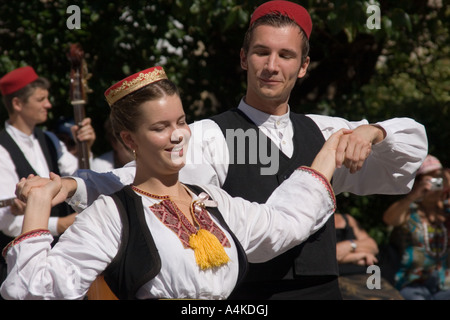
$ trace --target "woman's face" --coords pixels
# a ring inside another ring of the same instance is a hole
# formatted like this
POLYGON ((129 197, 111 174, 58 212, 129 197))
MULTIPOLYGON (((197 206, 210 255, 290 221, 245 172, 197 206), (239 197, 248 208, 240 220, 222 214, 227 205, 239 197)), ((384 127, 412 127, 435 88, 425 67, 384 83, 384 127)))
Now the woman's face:
POLYGON ((181 101, 178 95, 165 96, 157 100, 147 101, 140 106, 141 110, 141 118, 134 132, 122 132, 124 140, 131 149, 135 150, 137 166, 145 170, 153 176, 158 175, 168 175, 176 173, 184 166, 188 142, 191 133, 186 121, 185 115, 181 101))

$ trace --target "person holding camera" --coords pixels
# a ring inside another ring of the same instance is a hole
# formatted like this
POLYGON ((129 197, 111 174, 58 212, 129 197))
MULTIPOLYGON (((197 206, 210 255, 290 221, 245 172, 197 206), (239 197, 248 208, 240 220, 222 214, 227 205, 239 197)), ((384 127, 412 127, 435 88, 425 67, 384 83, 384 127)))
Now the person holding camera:
POLYGON ((450 209, 444 204, 448 197, 447 192, 448 179, 444 179, 444 169, 440 161, 432 155, 428 155, 417 172, 414 185, 410 193, 390 206, 383 214, 383 219, 386 224, 393 227, 390 237, 390 244, 398 251, 400 262, 395 275, 395 285, 405 299, 410 300, 450 300, 450 284, 449 251, 450 209))

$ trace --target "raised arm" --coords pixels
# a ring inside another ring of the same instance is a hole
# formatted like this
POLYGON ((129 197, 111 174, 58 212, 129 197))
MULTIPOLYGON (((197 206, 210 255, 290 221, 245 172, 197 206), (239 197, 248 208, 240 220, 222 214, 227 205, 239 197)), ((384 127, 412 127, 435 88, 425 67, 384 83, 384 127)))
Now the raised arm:
POLYGON ((315 115, 311 117, 319 127, 325 139, 341 128, 353 129, 353 133, 347 137, 348 141, 355 139, 353 148, 346 143, 345 157, 351 162, 345 163, 345 159, 340 158, 343 165, 337 169, 333 177, 333 186, 335 193, 350 192, 358 195, 381 194, 405 194, 411 191, 416 173, 428 153, 428 144, 426 132, 424 126, 410 118, 394 118, 371 125, 366 121, 352 122, 340 118, 315 115), (360 169, 361 158, 366 157, 360 169), (357 171, 352 173, 352 168, 357 171), (384 138, 380 141, 383 134, 384 138))
POLYGON ((425 193, 431 189, 430 176, 426 176, 422 177, 418 177, 410 193, 390 205, 383 215, 383 220, 387 225, 392 226, 397 226, 401 225, 406 222, 409 217, 411 204, 418 200, 422 198, 425 193))

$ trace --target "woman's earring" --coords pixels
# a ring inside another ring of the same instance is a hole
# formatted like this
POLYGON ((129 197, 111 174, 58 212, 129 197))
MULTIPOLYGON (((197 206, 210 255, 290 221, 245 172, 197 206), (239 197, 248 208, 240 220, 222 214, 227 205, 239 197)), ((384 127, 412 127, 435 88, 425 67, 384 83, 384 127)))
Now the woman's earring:
POLYGON ((136 151, 134 150, 132 150, 133 155, 135 162, 137 160, 136 151))

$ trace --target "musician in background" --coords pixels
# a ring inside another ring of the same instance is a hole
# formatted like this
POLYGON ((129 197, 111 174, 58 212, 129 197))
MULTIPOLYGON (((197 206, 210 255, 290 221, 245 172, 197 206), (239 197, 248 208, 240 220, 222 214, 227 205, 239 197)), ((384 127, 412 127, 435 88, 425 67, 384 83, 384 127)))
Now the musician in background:
MULTIPOLYGON (((27 177, 30 173, 48 178, 51 171, 63 176, 73 174, 78 168, 78 159, 68 151, 64 143, 59 140, 53 133, 39 129, 38 125, 46 122, 49 110, 52 106, 49 100, 49 90, 50 84, 48 80, 38 76, 33 68, 28 65, 14 70, 3 76, 0 80, 0 90, 3 102, 8 114, 4 129, 0 131, 0 200, 14 198, 16 185, 22 177, 27 177)), ((24 208, 24 204, 16 199, 11 202, 0 201, 4 205, 0 209, 0 243, 1 249, 15 237, 21 233, 24 208)), ((60 235, 75 220, 75 212, 67 205, 57 205, 52 211, 52 217, 49 221, 49 229, 54 236, 60 235)), ((75 125, 72 129, 77 141, 85 141, 90 150, 96 138, 95 132, 91 124, 91 119, 85 117, 80 126, 75 125)), ((4 261, 1 257, 0 268, 2 270, 4 261)), ((0 273, 0 281, 4 280, 0 273)))

